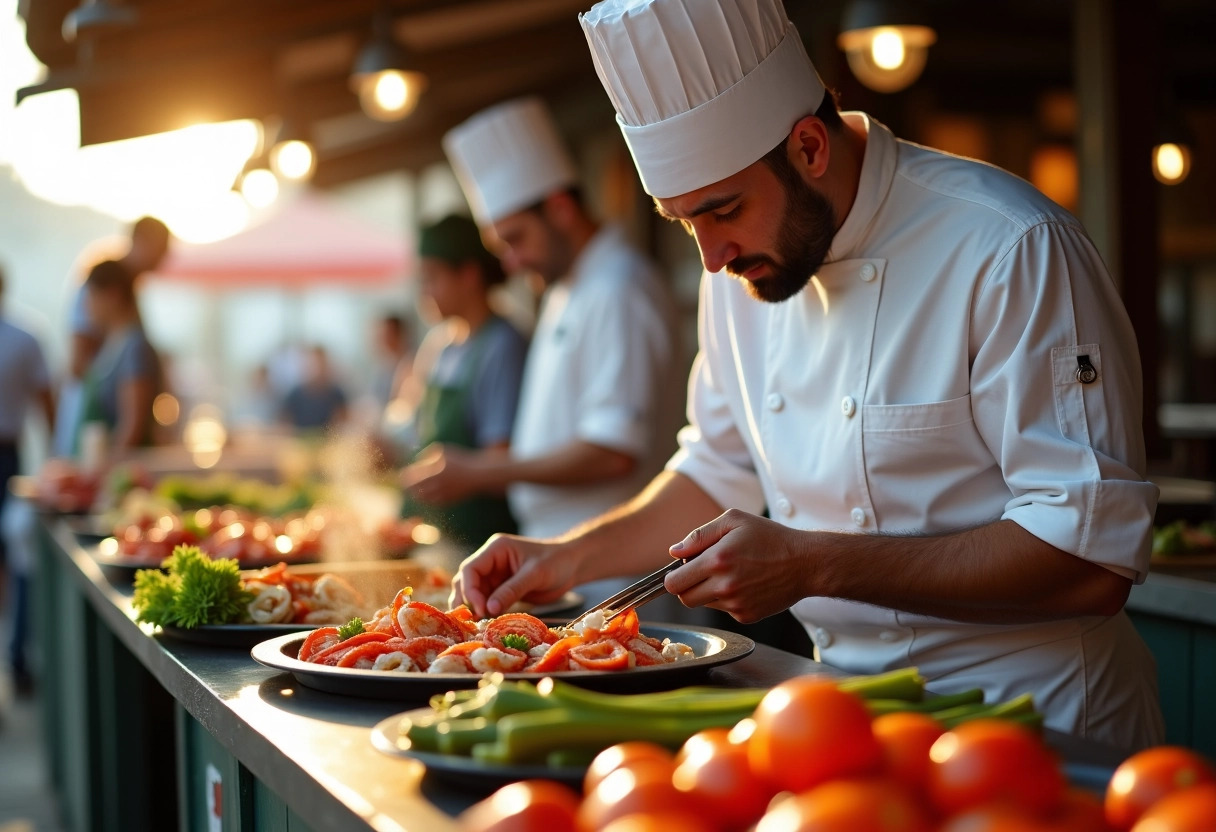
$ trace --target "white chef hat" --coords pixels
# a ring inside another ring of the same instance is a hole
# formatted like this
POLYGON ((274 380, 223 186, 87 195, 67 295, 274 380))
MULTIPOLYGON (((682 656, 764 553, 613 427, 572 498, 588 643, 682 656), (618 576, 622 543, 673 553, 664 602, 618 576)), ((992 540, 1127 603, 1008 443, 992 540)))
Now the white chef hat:
POLYGON ((677 196, 727 178, 760 159, 786 136, 799 119, 816 111, 826 92, 780 0, 604 0, 579 17, 600 78, 616 110, 617 119, 647 193, 660 198, 677 196))
POLYGON ((552 193, 577 183, 576 169, 545 105, 539 98, 529 97, 500 103, 480 112, 448 132, 443 139, 443 146, 468 202, 479 224, 492 223, 539 202, 552 193))

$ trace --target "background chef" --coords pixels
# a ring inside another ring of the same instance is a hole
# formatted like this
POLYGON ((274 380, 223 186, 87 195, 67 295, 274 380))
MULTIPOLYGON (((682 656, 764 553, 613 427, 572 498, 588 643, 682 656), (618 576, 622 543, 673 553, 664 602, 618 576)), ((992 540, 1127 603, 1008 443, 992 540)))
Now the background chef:
MULTIPOLYGON (((469 218, 453 215, 423 227, 419 232, 420 286, 428 318, 440 318, 420 347, 414 367, 422 393, 413 423, 421 447, 420 459, 402 472, 403 483, 410 487, 419 471, 429 471, 429 455, 443 452, 436 444, 495 451, 507 448, 514 423, 528 342, 508 321, 494 312, 488 292, 506 278, 498 259, 484 248, 477 225, 469 218)), ((418 515, 437 526, 451 545, 467 555, 494 533, 514 531, 517 527, 500 488, 438 506, 408 500, 403 512, 407 516, 418 515)))
POLYGON ((902 142, 864 113, 837 113, 778 0, 607 0, 581 17, 591 51, 646 190, 664 214, 684 224, 697 241, 706 270, 700 302, 700 349, 690 384, 689 424, 667 469, 630 505, 558 545, 501 537, 464 563, 453 590, 477 609, 496 613, 519 597, 547 597, 575 581, 657 565, 671 541, 672 556, 698 556, 666 579, 686 604, 718 607, 746 623, 790 606, 815 641, 822 660, 853 673, 916 664, 943 693, 975 686, 1000 699, 1030 691, 1053 728, 1131 748, 1162 741, 1152 659, 1121 609, 1132 581, 1145 577, 1157 488, 1144 480, 1140 372, 1133 331, 1100 257, 1076 220, 1024 182, 998 169, 902 142), (767 505, 773 521, 755 516, 767 505))
POLYGON ((672 447, 672 434, 683 399, 672 302, 654 266, 613 227, 597 227, 581 201, 574 166, 543 103, 534 97, 505 102, 477 114, 447 134, 443 144, 478 223, 500 240, 507 269, 533 271, 547 286, 525 367, 520 403, 509 449, 471 453, 446 446, 430 459, 412 491, 419 499, 444 502, 477 492, 507 489, 511 508, 523 534, 539 537, 558 535, 630 498, 662 466, 672 447))

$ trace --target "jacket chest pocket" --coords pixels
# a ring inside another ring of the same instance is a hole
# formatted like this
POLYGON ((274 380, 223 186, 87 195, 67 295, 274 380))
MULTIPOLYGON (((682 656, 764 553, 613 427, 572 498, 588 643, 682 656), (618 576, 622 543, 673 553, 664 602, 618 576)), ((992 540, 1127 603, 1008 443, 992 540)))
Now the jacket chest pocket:
POLYGON ((976 428, 971 408, 971 396, 965 396, 940 402, 888 405, 864 405, 863 410, 863 435, 865 467, 870 475, 894 476, 898 478, 922 476, 931 472, 958 468, 971 462, 986 460, 991 464, 990 456, 976 428))

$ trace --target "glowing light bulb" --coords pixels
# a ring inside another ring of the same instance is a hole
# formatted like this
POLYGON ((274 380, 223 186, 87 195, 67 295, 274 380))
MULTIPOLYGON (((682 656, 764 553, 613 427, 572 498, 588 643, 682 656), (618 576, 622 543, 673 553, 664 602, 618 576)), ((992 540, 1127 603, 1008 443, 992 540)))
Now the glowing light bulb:
POLYGON ((240 188, 242 196, 253 206, 259 208, 267 207, 277 199, 279 191, 278 180, 270 170, 259 168, 247 172, 243 177, 240 188))
POLYGON ((408 98, 408 86, 404 77, 399 71, 387 71, 380 74, 376 80, 373 93, 377 104, 383 111, 397 111, 403 108, 408 98))
POLYGON ((906 51, 904 39, 898 30, 893 28, 881 28, 874 35, 870 46, 872 58, 876 66, 881 69, 890 71, 898 69, 906 60, 906 51))
POLYGON ((315 166, 315 155, 310 145, 304 141, 292 139, 278 143, 271 149, 270 160, 272 168, 281 176, 290 180, 303 180, 310 176, 315 166))
POLYGON ((1189 173, 1191 162, 1191 155, 1189 150, 1186 146, 1168 142, 1155 146, 1153 154, 1153 172, 1158 181, 1170 185, 1177 184, 1184 180, 1189 173))

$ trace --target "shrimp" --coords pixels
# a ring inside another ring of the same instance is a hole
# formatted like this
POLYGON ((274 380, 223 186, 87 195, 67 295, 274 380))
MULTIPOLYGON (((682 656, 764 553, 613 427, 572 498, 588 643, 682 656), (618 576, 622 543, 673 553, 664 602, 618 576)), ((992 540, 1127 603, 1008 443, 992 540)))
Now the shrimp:
POLYGON ((486 646, 473 650, 469 656, 469 663, 475 672, 516 672, 521 670, 528 661, 529 657, 527 653, 510 648, 501 649, 497 647, 486 646))
POLYGON ((395 651, 377 656, 372 666, 373 670, 392 672, 412 672, 418 669, 408 655, 400 651, 395 651))
MULTIPOLYGON (((340 625, 344 624, 352 618, 352 615, 348 615, 346 610, 317 609, 307 612, 304 617, 303 623, 310 624, 321 624, 340 625)), ((374 628, 367 628, 368 631, 374 631, 374 628)))
POLYGON ((255 624, 267 624, 288 622, 292 619, 294 612, 291 592, 283 585, 270 585, 257 582, 251 582, 245 586, 256 594, 247 606, 248 615, 255 624))
POLYGON ((313 587, 313 595, 318 605, 332 609, 345 610, 352 608, 362 608, 364 600, 358 591, 346 580, 338 576, 327 573, 318 578, 313 587))
POLYGON ((397 613, 396 619, 402 635, 406 639, 419 637, 436 636, 447 639, 454 644, 465 640, 463 629, 446 614, 432 606, 421 602, 410 602, 401 606, 397 613))

